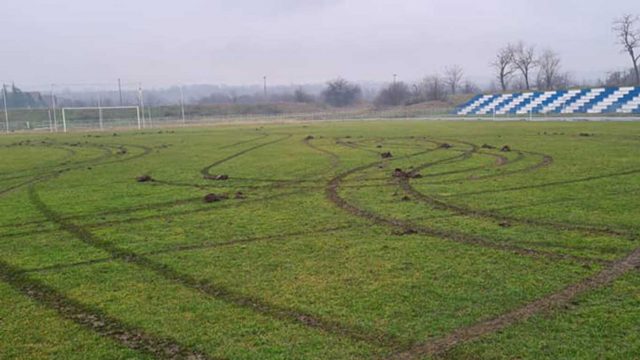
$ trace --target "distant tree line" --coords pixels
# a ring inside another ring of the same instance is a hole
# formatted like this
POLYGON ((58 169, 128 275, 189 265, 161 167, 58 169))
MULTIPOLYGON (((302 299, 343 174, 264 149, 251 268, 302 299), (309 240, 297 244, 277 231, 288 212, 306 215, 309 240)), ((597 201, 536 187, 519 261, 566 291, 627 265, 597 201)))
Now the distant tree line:
MULTIPOLYGON (((3 84, 0 90, 0 99, 6 95, 6 102, 8 108, 33 108, 46 107, 47 105, 43 98, 41 94, 37 92, 24 92, 13 84, 9 86, 3 84)), ((4 106, 4 104, 0 102, 0 105, 4 106)))

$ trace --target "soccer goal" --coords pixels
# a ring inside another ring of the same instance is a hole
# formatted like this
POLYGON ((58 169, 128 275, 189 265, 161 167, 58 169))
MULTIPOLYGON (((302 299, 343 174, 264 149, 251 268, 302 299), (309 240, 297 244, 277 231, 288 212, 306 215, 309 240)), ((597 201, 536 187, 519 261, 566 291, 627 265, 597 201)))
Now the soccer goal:
POLYGON ((100 107, 65 107, 61 109, 62 115, 63 131, 67 132, 67 128, 96 129, 104 130, 106 128, 124 128, 133 127, 142 128, 141 115, 139 106, 108 106, 100 107))

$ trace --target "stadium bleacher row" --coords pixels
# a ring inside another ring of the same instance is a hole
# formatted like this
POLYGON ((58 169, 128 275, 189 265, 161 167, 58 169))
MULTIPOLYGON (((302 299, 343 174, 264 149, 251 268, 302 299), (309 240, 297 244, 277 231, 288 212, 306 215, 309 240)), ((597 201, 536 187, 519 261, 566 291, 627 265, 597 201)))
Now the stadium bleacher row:
POLYGON ((485 115, 530 114, 542 114, 557 113, 561 114, 584 113, 598 114, 609 113, 640 113, 640 87, 614 87, 610 88, 598 88, 536 92, 529 92, 505 94, 478 95, 456 108, 455 115, 485 115))

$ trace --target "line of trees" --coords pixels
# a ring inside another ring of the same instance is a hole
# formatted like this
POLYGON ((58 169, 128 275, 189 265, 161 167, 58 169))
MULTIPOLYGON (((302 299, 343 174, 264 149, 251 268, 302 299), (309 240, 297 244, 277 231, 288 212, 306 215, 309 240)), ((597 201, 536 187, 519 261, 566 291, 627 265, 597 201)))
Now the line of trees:
POLYGON ((545 49, 539 55, 536 51, 536 48, 523 42, 519 42, 515 44, 508 44, 499 50, 491 64, 496 78, 502 91, 507 91, 510 87, 520 90, 530 90, 534 86, 540 90, 552 90, 570 86, 571 81, 568 73, 562 71, 561 60, 558 54, 553 49, 545 49))
POLYGON ((410 86, 403 82, 393 82, 382 89, 378 94, 374 100, 374 104, 378 106, 389 106, 410 105, 427 101, 446 101, 450 95, 478 93, 480 91, 479 87, 470 81, 464 79, 464 72, 461 66, 454 65, 446 68, 442 74, 434 74, 427 76, 418 83, 410 86))
MULTIPOLYGON (((573 83, 568 72, 563 71, 560 56, 553 49, 545 49, 538 54, 535 46, 521 42, 511 43, 499 49, 490 65, 493 70, 494 76, 501 90, 506 91, 511 89, 518 90, 530 90, 534 87, 539 90, 552 90, 570 87, 573 83)), ((640 17, 636 15, 626 14, 614 20, 612 29, 621 48, 622 52, 628 54, 631 60, 631 69, 627 71, 616 71, 609 73, 606 79, 599 85, 614 86, 635 85, 640 87, 640 17)))

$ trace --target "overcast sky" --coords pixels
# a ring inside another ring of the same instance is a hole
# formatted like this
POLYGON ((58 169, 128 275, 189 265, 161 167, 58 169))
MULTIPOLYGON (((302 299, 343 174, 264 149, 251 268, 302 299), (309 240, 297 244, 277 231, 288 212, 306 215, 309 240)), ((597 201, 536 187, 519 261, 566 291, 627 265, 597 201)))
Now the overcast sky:
POLYGON ((55 83, 97 83, 112 82, 119 77, 128 82, 141 82, 148 86, 162 86, 179 83, 256 84, 266 75, 270 83, 293 84, 321 82, 339 76, 354 80, 388 81, 396 72, 401 80, 411 81, 442 70, 449 64, 460 64, 470 78, 481 83, 491 81, 489 64, 498 48, 511 41, 524 40, 541 48, 552 48, 562 56, 563 66, 577 78, 595 78, 612 69, 619 69, 630 64, 626 56, 620 53, 611 29, 612 19, 624 13, 640 13, 640 2, 636 0, 366 0, 185 0, 175 1, 144 0, 4 0, 0 9, 0 80, 32 85, 55 83))

